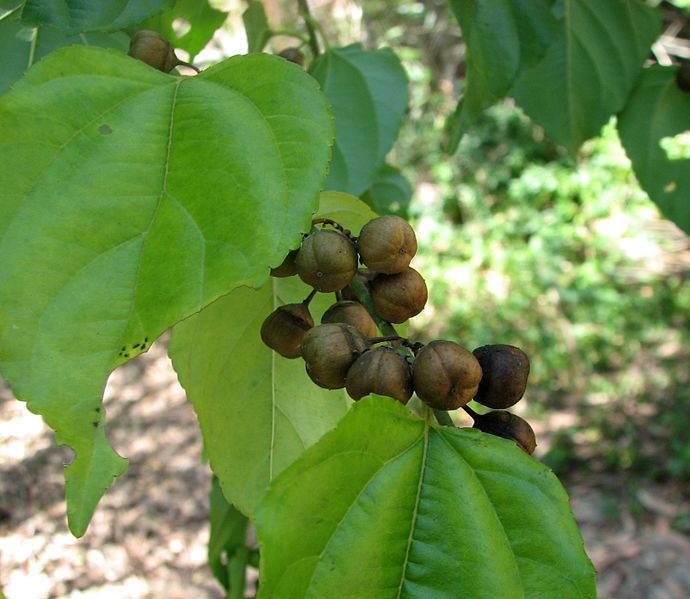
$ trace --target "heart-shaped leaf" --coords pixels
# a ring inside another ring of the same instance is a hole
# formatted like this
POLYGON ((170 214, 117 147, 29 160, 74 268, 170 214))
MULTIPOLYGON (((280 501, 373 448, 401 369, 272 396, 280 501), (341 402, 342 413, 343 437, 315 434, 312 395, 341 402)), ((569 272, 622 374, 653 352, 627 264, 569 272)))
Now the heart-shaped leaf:
POLYGON ((359 401, 342 421, 277 478, 256 511, 257 533, 262 546, 260 597, 342 597, 368 599, 488 597, 506 599, 531 597, 595 598, 594 570, 587 556, 563 488, 551 471, 516 447, 515 443, 470 429, 438 427, 411 414, 406 407, 389 398, 371 397, 359 401))
MULTIPOLYGON (((283 358, 264 345, 260 337, 260 328, 265 318, 281 304, 301 302, 312 290, 296 277, 269 280, 261 289, 238 288, 175 327, 169 351, 175 368, 198 417, 211 466, 229 500, 247 515, 252 515, 257 502, 264 494, 271 480, 327 431, 333 428, 347 410, 350 402, 343 391, 329 391, 318 387, 307 377, 303 360, 283 358)), ((336 220, 344 226, 357 230, 375 215, 360 201, 344 194, 325 193, 318 215, 336 220)), ((334 301, 331 294, 319 294, 311 301, 310 309, 317 325, 324 310, 334 301)))
POLYGON ((449 121, 450 136, 448 151, 455 152, 462 136, 475 119, 487 108, 506 96, 518 75, 538 61, 544 54, 554 38, 556 30, 556 20, 550 10, 555 0, 534 0, 530 2, 516 2, 512 0, 450 0, 451 7, 460 25, 467 48, 467 72, 466 89, 455 113, 449 121))
POLYGON ((596 135, 611 116, 621 109, 640 75, 651 45, 659 34, 660 12, 638 0, 610 0, 606 2, 595 0, 563 0, 554 4, 559 20, 555 39, 541 60, 521 75, 514 86, 511 94, 532 120, 543 127, 550 136, 563 145, 574 155, 584 141, 596 135))
POLYGON ((222 62, 193 78, 168 76, 119 52, 72 46, 49 54, 0 98, 0 286, 0 369, 16 393, 56 431, 58 442, 74 447, 77 457, 66 469, 69 526, 75 534, 82 535, 100 496, 125 465, 106 442, 100 401, 106 376, 115 367, 143 351, 164 330, 239 285, 261 285, 287 248, 296 245, 313 212, 327 163, 333 132, 326 101, 315 82, 297 66, 267 55, 238 56, 222 62))
POLYGON ((171 7, 175 0, 90 0, 86 2, 82 0, 25 0, 22 12, 22 20, 24 24, 36 26, 43 25, 51 25, 70 33, 76 33, 90 31, 114 31, 134 25, 153 15, 171 7))
POLYGON ((690 94, 679 89, 675 83, 676 69, 656 66, 646 70, 618 119, 618 127, 623 144, 640 184, 666 216, 686 232, 690 234, 690 153, 687 149, 690 145, 690 94), (685 152, 673 153, 666 142, 681 134, 686 135, 685 152))
POLYGON ((331 102, 336 123, 336 142, 326 188, 356 195, 362 194, 372 183, 378 170, 396 139, 408 102, 407 78, 400 61, 392 50, 386 48, 367 52, 358 43, 346 47, 330 49, 320 56, 310 67, 310 72, 319 82, 331 102))

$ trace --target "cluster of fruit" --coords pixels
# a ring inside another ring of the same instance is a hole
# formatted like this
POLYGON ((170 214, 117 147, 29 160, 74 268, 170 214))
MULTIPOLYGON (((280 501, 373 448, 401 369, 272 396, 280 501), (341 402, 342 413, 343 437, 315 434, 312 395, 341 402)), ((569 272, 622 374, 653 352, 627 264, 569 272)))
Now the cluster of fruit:
POLYGON ((304 358, 307 373, 314 383, 328 389, 345 388, 354 401, 371 394, 387 395, 405 404, 414 394, 435 410, 451 410, 463 407, 473 418, 475 428, 516 441, 529 454, 536 446, 534 434, 528 422, 504 410, 520 400, 524 393, 529 372, 529 359, 520 349, 507 345, 487 345, 471 351, 452 341, 436 340, 427 344, 413 343, 395 334, 386 335, 392 328, 390 323, 402 323, 421 312, 428 298, 427 286, 421 275, 409 265, 417 249, 416 235, 410 224, 398 216, 382 216, 369 221, 356 237, 330 219, 317 219, 311 232, 303 238, 300 248, 289 253, 283 263, 270 272, 275 277, 297 276, 314 289, 303 302, 280 306, 266 318, 260 331, 263 342, 286 358, 304 358), (323 315, 320 325, 315 326, 308 306, 317 292, 335 292, 337 301, 323 315), (496 411, 478 414, 465 406, 472 399, 496 411), (379 328, 385 336, 376 336, 379 328), (366 268, 358 269, 360 261, 366 268))

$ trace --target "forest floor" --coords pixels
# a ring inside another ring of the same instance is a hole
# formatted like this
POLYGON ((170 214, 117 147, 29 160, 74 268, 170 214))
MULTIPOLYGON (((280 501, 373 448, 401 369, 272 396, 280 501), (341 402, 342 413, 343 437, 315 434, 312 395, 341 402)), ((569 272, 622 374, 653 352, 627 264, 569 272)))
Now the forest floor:
MULTIPOLYGON (((106 599, 145 598, 221 598, 225 595, 206 564, 208 491, 211 477, 208 467, 201 463, 202 446, 195 415, 187 401, 160 343, 146 354, 118 369, 105 388, 109 440, 129 461, 128 471, 118 479, 100 503, 85 537, 76 540, 66 528, 62 464, 70 460, 70 451, 56 445, 52 432, 21 403, 13 400, 8 386, 0 381, 0 587, 9 599, 81 598, 106 599)), ((600 599, 687 599, 690 595, 690 538, 674 530, 673 523, 690 512, 690 503, 673 484, 660 485, 640 479, 639 472, 631 483, 630 478, 568 476, 564 481, 584 537, 587 551, 598 571, 598 587, 600 599)))

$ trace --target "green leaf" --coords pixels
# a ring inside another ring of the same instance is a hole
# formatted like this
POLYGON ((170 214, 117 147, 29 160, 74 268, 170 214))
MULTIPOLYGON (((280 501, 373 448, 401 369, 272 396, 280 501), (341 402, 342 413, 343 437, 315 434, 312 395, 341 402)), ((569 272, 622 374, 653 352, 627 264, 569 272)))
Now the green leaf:
POLYGON ((371 51, 364 50, 359 43, 345 47, 328 50, 313 62, 310 71, 320 84, 332 104, 337 133, 332 162, 326 188, 360 195, 371 185, 379 168, 383 163, 397 136, 408 103, 407 78, 400 61, 393 51, 387 48, 371 51))
POLYGON ((248 7, 242 15, 248 46, 248 53, 261 52, 271 36, 271 31, 264 8, 263 3, 257 0, 249 0, 248 7))
POLYGON ((356 599, 419 598, 591 598, 595 597, 594 570, 584 551, 583 542, 569 507, 567 495, 552 472, 508 441, 470 429, 438 427, 411 414, 405 406, 387 398, 368 397, 357 403, 337 426, 276 479, 256 512, 256 530, 262 547, 260 597, 339 597, 356 599))
POLYGON ((660 13, 638 0, 560 0, 555 7, 559 21, 557 37, 541 61, 521 75, 512 90, 514 98, 532 120, 543 127, 549 136, 564 145, 573 156, 584 141, 596 135, 609 118, 623 107, 640 74, 651 45, 659 34, 660 13))
POLYGON ((372 185, 362 196, 362 200, 370 206, 379 215, 388 214, 397 215, 404 218, 408 218, 408 208, 412 195, 412 188, 409 182, 398 168, 384 163, 377 173, 372 185))
MULTIPOLYGON (((245 542, 248 523, 248 518, 226 500, 221 491, 218 479, 214 476, 212 482, 212 487, 210 495, 210 511, 209 515, 210 527, 210 536, 208 544, 208 559, 209 565, 215 577, 226 590, 230 588, 233 582, 230 578, 227 565, 232 555, 246 548, 245 542)), ((243 578, 240 583, 245 583, 243 578)))
POLYGON ((618 127, 622 142, 641 186, 666 216, 686 232, 690 234, 690 153, 687 148, 690 131, 690 93, 681 91, 675 83, 676 69, 656 66, 646 70, 618 119, 618 127), (685 152, 671 153, 666 146, 666 140, 680 134, 686 135, 685 152))
POLYGON ((467 75, 466 90, 454 114, 449 120, 450 137, 447 150, 452 153, 456 151, 460 140, 468 128, 483 111, 507 95, 519 74, 539 60, 553 41, 557 30, 557 20, 550 11, 555 0, 536 0, 529 2, 517 2, 513 0, 450 0, 451 7, 460 25, 467 50, 467 75))
POLYGON ((105 33, 96 32, 71 35, 51 26, 33 27, 25 27, 19 19, 19 15, 16 13, 0 20, 0 56, 3 56, 3 61, 0 65, 0 94, 4 93, 14 81, 18 79, 32 64, 50 52, 58 48, 75 44, 115 48, 125 52, 129 44, 129 37, 123 32, 105 33))
POLYGON ((172 6, 175 0, 90 0, 86 2, 82 0, 26 0, 22 13, 22 22, 26 25, 51 25, 68 32, 75 33, 90 31, 114 31, 134 25, 151 16, 172 6))
POLYGON ((206 0, 177 0, 172 8, 141 23, 138 28, 155 30, 165 37, 174 47, 179 48, 189 53, 189 62, 193 61, 194 57, 205 47, 216 31, 226 20, 228 13, 212 8, 206 0))
POLYGON ((66 469, 69 528, 78 536, 84 532, 98 499, 126 464, 106 443, 100 401, 106 377, 115 367, 141 352, 163 331, 239 285, 261 285, 267 278, 269 265, 275 264, 308 224, 325 171, 332 131, 325 99, 309 75, 278 58, 262 55, 232 57, 194 77, 172 77, 118 52, 77 46, 50 53, 0 98, 0 306, 0 371, 13 385, 14 393, 55 430, 58 442, 75 448, 76 458, 66 469))
MULTIPOLYGON (((267 316, 281 304, 301 302, 312 290, 296 277, 271 280, 260 289, 238 288, 174 328, 169 351, 175 369, 197 414, 212 469, 220 481, 225 496, 244 513, 251 516, 257 502, 264 494, 270 481, 325 432, 332 429, 346 411, 350 402, 343 391, 329 391, 318 387, 307 377, 303 360, 287 360, 263 345, 260 336, 260 327, 267 316)), ((343 194, 323 194, 319 214, 358 230, 366 221, 375 216, 363 203, 343 194)), ((334 300, 332 294, 315 296, 310 307, 315 322, 334 300)))

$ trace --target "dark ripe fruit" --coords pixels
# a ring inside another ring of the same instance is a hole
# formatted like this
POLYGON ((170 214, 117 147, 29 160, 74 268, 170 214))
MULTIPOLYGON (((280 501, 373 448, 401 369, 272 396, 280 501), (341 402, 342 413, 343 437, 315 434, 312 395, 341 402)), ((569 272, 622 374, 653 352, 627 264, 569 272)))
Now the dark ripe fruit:
POLYGON ((279 278, 288 277, 297 274, 296 257, 298 250, 291 250, 280 265, 270 270, 271 276, 279 278))
POLYGON ((299 65, 299 66, 303 66, 305 61, 305 56, 298 48, 294 47, 290 47, 284 49, 278 53, 278 57, 279 56, 289 61, 299 65))
POLYGON ((476 395, 474 399, 485 406, 496 409, 503 409, 514 405, 521 399, 525 391, 530 368, 529 360, 526 354, 518 348, 510 345, 498 344, 494 345, 486 345, 475 349, 473 353, 479 362, 483 372, 483 376, 476 395))
POLYGON ((312 328, 314 323, 308 308, 304 303, 288 304, 279 307, 266 318, 262 325, 260 333, 263 341, 266 345, 286 358, 298 358, 301 354, 300 347, 306 332, 312 328))
POLYGON ((312 381, 321 387, 332 389, 342 388, 346 385, 345 381, 348 370, 354 362, 367 348, 367 343, 357 330, 352 326, 342 323, 328 323, 310 329, 304 337, 301 347, 301 354, 306 363, 306 370, 312 381))
POLYGON ((441 410, 449 410, 456 409, 465 405, 474 397, 482 376, 482 370, 477 360, 471 352, 453 341, 437 340, 431 342, 425 346, 417 353, 413 368, 413 378, 414 390, 423 401, 432 407, 441 410))
POLYGON ((358 400, 365 396, 373 393, 394 398, 404 404, 408 402, 413 393, 411 372, 409 365, 405 359, 390 348, 384 347, 377 347, 364 352, 351 366, 346 377, 346 391, 354 400, 358 400))
POLYGON ((352 280, 357 271, 357 253, 351 240, 340 232, 328 229, 320 229, 307 236, 303 241, 296 258, 297 273, 302 280, 319 291, 324 292, 340 291, 352 280))
POLYGON ((197 70, 195 67, 178 59, 171 44, 160 33, 150 30, 139 30, 131 37, 130 48, 128 54, 134 58, 138 59, 161 71, 168 73, 175 67, 179 65, 184 65, 197 70))
POLYGON ((371 220, 362 228, 358 240, 358 250, 363 263, 374 271, 386 274, 400 273, 408 267, 417 250, 417 243, 414 231, 407 221, 397 216, 386 215, 371 220))
POLYGON ((390 275, 382 274, 377 275, 370 284, 370 292, 377 314, 383 319, 391 323, 402 323, 421 312, 425 305, 428 298, 428 292, 425 281, 419 273, 411 267, 408 267, 400 273, 390 275))
POLYGON ((329 307, 323 315, 321 319, 321 324, 342 322, 350 325, 354 327, 361 333, 364 338, 376 337, 377 333, 377 328, 375 323, 371 316, 364 306, 358 302, 354 301, 339 301, 329 307))
POLYGON ((684 90, 682 91, 690 92, 690 60, 684 60, 679 67, 676 73, 676 83, 679 89, 684 90))
POLYGON ((527 421, 518 416, 503 410, 496 410, 483 415, 479 415, 475 420, 474 427, 484 432, 512 440, 528 454, 533 454, 537 444, 534 431, 527 421))

